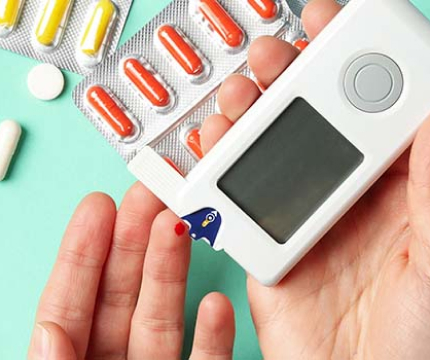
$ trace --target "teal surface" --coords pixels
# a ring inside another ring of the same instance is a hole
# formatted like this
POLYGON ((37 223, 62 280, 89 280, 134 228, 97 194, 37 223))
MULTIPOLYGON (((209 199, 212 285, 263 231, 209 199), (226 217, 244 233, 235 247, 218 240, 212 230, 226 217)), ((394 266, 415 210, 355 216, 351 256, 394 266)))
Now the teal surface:
MULTIPOLYGON (((74 106, 71 100, 71 91, 81 78, 75 74, 66 73, 67 87, 61 98, 49 103, 38 102, 27 92, 26 77, 28 72, 37 62, 0 50, 0 120, 13 117, 23 125, 24 133, 19 150, 7 180, 0 184, 0 359, 20 360, 25 358, 28 343, 38 299, 51 269, 63 231, 75 207, 83 196, 93 191, 102 191, 108 193, 119 203, 125 191, 134 180, 119 157, 74 106)), ((189 352, 192 336, 192 330, 198 303, 207 292, 218 290, 227 294, 233 301, 236 312, 237 330, 235 359, 253 360, 261 358, 251 320, 246 297, 244 272, 223 253, 215 253, 204 244, 194 244, 186 311, 187 321, 185 355, 189 352)), ((131 36, 146 22, 167 4, 170 0, 136 0, 123 37, 123 42, 131 36)), ((430 3, 426 0, 413 0, 429 18, 430 16, 430 3)))
POLYGON ((428 0, 411 0, 411 1, 426 17, 430 19, 430 1, 428 0))
MULTIPOLYGON (((0 120, 13 117, 23 125, 24 133, 20 147, 8 179, 0 184, 0 360, 24 360, 26 352, 38 299, 50 272, 65 227, 74 209, 82 197, 93 191, 102 191, 108 193, 119 203, 126 190, 134 181, 122 160, 75 107, 71 99, 71 91, 82 77, 66 72, 67 87, 60 99, 47 103, 33 99, 26 88, 26 76, 36 62, 5 51, 0 51, 0 120)), ((198 303, 206 293, 216 290, 226 293, 235 304, 237 323, 236 359, 261 359, 247 303, 244 272, 223 253, 215 253, 205 244, 194 244, 186 311, 187 324, 184 356, 188 355, 198 303)), ((151 1, 135 0, 122 42, 131 36, 170 1, 166 0, 151 1)))

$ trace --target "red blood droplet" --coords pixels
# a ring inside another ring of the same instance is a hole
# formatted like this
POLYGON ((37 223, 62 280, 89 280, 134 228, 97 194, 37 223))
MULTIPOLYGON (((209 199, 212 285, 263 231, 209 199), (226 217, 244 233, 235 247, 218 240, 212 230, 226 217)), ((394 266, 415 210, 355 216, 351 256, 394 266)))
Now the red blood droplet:
POLYGON ((178 222, 180 223, 176 224, 175 229, 175 233, 179 236, 183 235, 186 229, 186 227, 183 222, 178 222))

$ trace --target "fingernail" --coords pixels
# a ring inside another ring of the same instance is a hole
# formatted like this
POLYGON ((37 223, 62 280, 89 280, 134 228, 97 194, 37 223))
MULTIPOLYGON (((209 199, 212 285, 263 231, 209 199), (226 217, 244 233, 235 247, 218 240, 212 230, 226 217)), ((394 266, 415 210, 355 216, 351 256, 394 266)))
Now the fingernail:
POLYGON ((48 331, 39 323, 36 326, 35 330, 34 339, 34 348, 33 348, 36 358, 39 359, 48 360, 49 358, 50 344, 50 336, 48 331))
POLYGON ((183 235, 186 229, 186 228, 183 222, 180 222, 176 224, 175 229, 175 233, 179 236, 183 235))

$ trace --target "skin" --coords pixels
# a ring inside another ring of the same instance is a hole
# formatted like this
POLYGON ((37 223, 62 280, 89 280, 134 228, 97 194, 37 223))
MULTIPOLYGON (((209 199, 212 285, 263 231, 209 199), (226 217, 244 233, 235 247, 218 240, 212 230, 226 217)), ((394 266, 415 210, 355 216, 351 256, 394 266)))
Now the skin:
MULTIPOLYGON (((430 202, 430 119, 418 133, 411 151, 406 152, 352 209, 276 287, 267 289, 248 277, 248 293, 252 314, 265 359, 363 359, 367 360, 400 359, 426 360, 430 358, 430 202)), ((135 184, 126 195, 118 212, 109 196, 94 193, 83 200, 72 219, 64 237, 55 266, 41 299, 36 318, 36 324, 29 352, 29 359, 174 359, 180 357, 183 334, 183 314, 185 287, 189 261, 190 241, 186 234, 178 235, 173 230, 179 220, 140 184, 135 184)), ((234 334, 234 315, 230 302, 223 295, 214 293, 203 299, 199 309, 192 359, 231 359, 234 334)), ((219 91, 218 100, 222 113, 207 118, 202 130, 202 144, 206 153, 262 94, 253 81, 235 74, 225 82, 219 91)), ((250 49, 249 63, 260 84, 267 88, 300 53, 282 40, 266 37, 256 41, 250 49)), ((331 0, 313 0, 304 11, 303 17, 307 32, 312 40, 341 9, 331 0)))

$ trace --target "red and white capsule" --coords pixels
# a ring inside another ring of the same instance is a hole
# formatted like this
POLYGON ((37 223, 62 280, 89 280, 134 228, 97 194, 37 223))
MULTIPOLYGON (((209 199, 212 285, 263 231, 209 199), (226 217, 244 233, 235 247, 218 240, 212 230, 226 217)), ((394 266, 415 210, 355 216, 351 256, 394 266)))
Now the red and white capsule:
POLYGON ((168 164, 176 171, 182 176, 184 176, 184 174, 177 164, 169 157, 165 155, 162 155, 163 158, 166 163, 168 164))
POLYGON ((170 24, 164 24, 157 29, 156 34, 156 42, 163 53, 165 53, 181 73, 186 75, 190 80, 192 82, 200 83, 206 80, 210 73, 210 66, 208 62, 200 52, 179 28, 170 24))
POLYGON ((201 142, 200 131, 200 124, 190 124, 184 128, 181 132, 181 141, 184 146, 187 150, 197 161, 202 159, 204 155, 202 148, 201 142))
POLYGON ((303 51, 306 49, 309 44, 310 44, 308 40, 304 38, 300 38, 293 41, 293 46, 295 47, 302 52, 303 51))
POLYGON ((145 100, 155 111, 165 113, 171 110, 175 105, 176 101, 174 93, 161 77, 143 58, 135 56, 130 56, 123 59, 120 63, 120 72, 125 80, 139 96, 145 100))
POLYGON ((123 142, 131 142, 137 138, 140 134, 140 128, 137 121, 133 117, 126 109, 124 105, 120 101, 108 88, 100 85, 93 85, 86 90, 85 99, 86 106, 94 113, 97 118, 110 128, 117 138, 123 142))
POLYGON ((197 21, 203 25, 208 32, 216 38, 227 51, 232 52, 237 52, 241 50, 246 42, 246 35, 244 31, 241 27, 217 0, 195 0, 193 4, 194 8, 194 14, 197 18, 197 21))
POLYGON ((277 19, 279 11, 279 7, 277 2, 274 0, 247 0, 247 1, 250 6, 261 19, 265 22, 271 22, 277 19))

